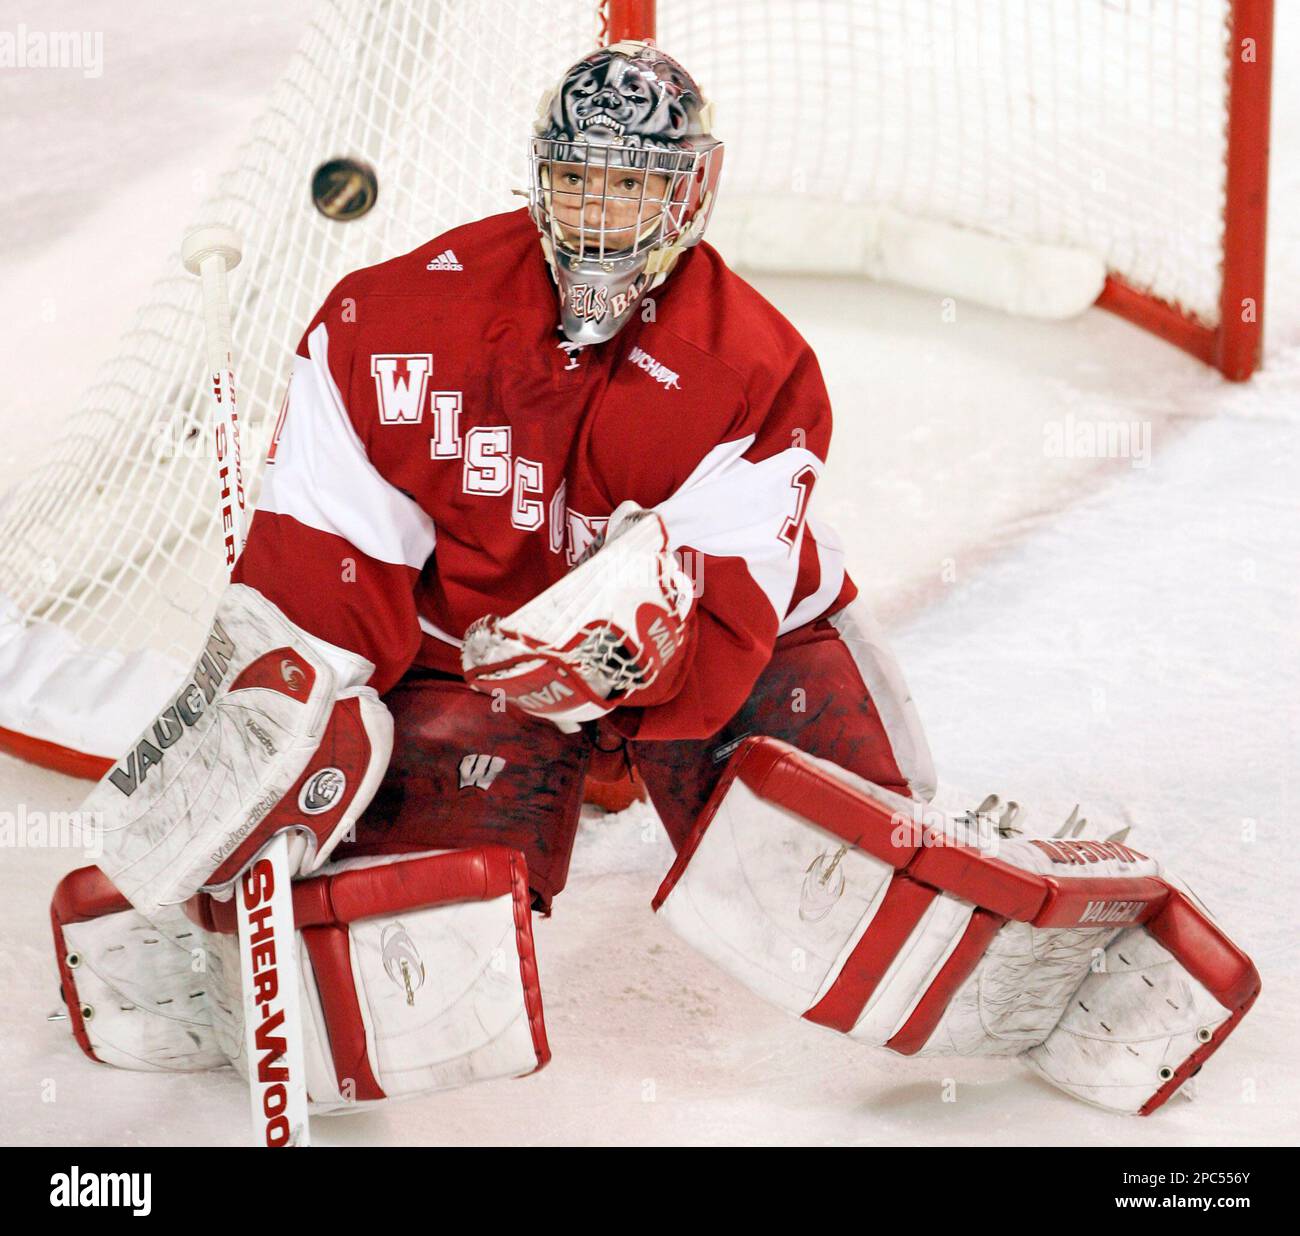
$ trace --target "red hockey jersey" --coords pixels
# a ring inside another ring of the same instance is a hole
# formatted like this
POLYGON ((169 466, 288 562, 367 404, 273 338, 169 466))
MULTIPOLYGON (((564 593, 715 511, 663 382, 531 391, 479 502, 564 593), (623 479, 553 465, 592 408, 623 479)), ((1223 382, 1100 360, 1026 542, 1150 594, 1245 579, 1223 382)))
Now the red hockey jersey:
POLYGON ((372 685, 384 693, 415 663, 459 673, 459 640, 469 623, 487 613, 506 615, 564 575, 623 500, 658 509, 697 589, 698 637, 684 684, 671 699, 648 708, 621 708, 612 717, 625 733, 643 739, 700 738, 717 731, 744 702, 780 634, 845 605, 855 595, 834 534, 808 518, 809 502, 829 446, 832 413, 813 352, 788 322, 705 244, 692 248, 624 330, 605 343, 578 349, 559 334, 556 295, 533 223, 522 209, 456 228, 409 254, 349 275, 334 289, 304 335, 236 580, 256 587, 308 632, 373 661, 372 685))

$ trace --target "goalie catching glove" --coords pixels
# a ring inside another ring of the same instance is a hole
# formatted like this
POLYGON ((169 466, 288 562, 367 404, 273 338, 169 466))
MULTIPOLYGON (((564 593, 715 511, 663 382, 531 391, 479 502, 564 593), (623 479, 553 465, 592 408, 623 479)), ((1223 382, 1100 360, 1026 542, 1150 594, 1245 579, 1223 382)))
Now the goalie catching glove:
POLYGON ((620 505, 610 517, 604 540, 566 576, 507 617, 485 616, 469 626, 462 647, 462 666, 468 684, 486 694, 502 691, 506 699, 521 710, 551 720, 563 728, 596 719, 620 705, 644 706, 668 699, 681 681, 690 651, 694 599, 691 581, 671 551, 662 517, 631 502, 620 505))
POLYGON ((102 831, 103 851, 99 866, 142 915, 156 916, 163 907, 182 903, 201 888, 224 892, 269 839, 286 830, 294 834, 290 849, 295 875, 317 870, 368 804, 385 772, 392 747, 392 721, 373 689, 361 685, 374 669, 367 660, 317 640, 289 621, 279 609, 251 587, 233 584, 222 595, 205 648, 190 678, 85 801, 84 810, 102 831))

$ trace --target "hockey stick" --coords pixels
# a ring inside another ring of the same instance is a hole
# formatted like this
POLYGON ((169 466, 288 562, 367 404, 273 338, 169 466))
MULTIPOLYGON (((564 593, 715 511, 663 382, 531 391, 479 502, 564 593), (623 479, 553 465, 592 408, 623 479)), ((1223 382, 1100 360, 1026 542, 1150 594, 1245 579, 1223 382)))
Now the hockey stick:
MULTIPOLYGON (((246 1057, 255 1143, 269 1146, 305 1146, 310 1143, 298 958, 291 892, 288 835, 282 832, 263 848, 239 879, 236 897, 246 1057)), ((199 228, 185 237, 181 257, 187 269, 202 279, 209 407, 213 418, 220 511, 227 567, 232 569, 243 545, 245 508, 233 371, 230 315, 225 276, 241 260, 240 239, 233 230, 220 226, 199 228)))

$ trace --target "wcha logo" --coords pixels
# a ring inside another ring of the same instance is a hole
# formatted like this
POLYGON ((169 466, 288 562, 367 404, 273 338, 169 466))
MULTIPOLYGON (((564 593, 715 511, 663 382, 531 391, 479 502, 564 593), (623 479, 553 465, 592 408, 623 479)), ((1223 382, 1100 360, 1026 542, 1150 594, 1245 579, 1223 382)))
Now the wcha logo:
POLYGON ((680 389, 679 374, 661 363, 637 345, 631 349, 628 358, 629 362, 648 374, 667 389, 680 389))

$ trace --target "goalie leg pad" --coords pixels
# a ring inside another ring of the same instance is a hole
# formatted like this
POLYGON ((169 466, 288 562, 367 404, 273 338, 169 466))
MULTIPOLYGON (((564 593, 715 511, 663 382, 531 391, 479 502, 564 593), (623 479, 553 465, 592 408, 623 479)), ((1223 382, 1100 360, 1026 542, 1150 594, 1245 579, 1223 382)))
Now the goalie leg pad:
POLYGON ((864 1042, 904 1053, 1019 1055, 1041 1047, 1029 1063, 1077 1097, 1120 1111, 1153 1111, 1222 1041, 1253 1000, 1259 979, 1249 961, 1165 878, 1155 860, 1117 842, 1001 838, 978 821, 956 819, 770 738, 753 738, 740 746, 653 902, 676 932, 759 995, 797 1015, 864 1042), (1120 934, 1144 939, 1134 974, 1096 973, 1100 958, 1120 934), (1147 940, 1159 949, 1168 971, 1153 981, 1147 940), (1075 998, 1097 999, 1105 1017, 1081 1015, 1075 998), (1136 1045, 1123 1069, 1113 1062, 1136 1045), (1176 1014, 1162 1006, 1170 998, 1181 1004, 1176 1014))
MULTIPOLYGON (((389 1098, 402 1098, 504 1076, 519 1076, 539 1070, 549 1059, 531 928, 526 866, 522 854, 504 847, 485 846, 436 854, 351 859, 329 865, 320 876, 293 885, 306 1025, 307 1085, 313 1112, 351 1110, 389 1098)), ((219 933, 231 953, 237 949, 233 906, 204 896, 190 904, 193 915, 219 933)), ((224 993, 222 1037, 237 1068, 246 1073, 238 991, 224 993)))
POLYGON ((63 997, 75 1039, 90 1059, 121 1068, 146 1071, 195 1071, 223 1067, 227 1062, 211 1023, 206 996, 214 960, 207 935, 177 908, 164 909, 152 922, 138 913, 99 868, 91 866, 70 872, 58 885, 50 908, 63 997))
POLYGON ((1111 1110, 1147 1115, 1161 1107, 1219 1046, 1253 1004, 1260 990, 1259 977, 1250 961, 1217 930, 1188 896, 1175 888, 1159 914, 1147 924, 1121 932, 1106 949, 1104 963, 1088 974, 1060 1020, 1043 1042, 1026 1053, 1027 1063, 1052 1083, 1086 1102, 1111 1110))
POLYGON ((968 921, 972 907, 944 901, 936 890, 901 872, 918 847, 893 845, 892 810, 910 822, 915 803, 771 738, 746 739, 730 761, 700 819, 656 895, 654 905, 676 931, 760 995, 787 1010, 870 1043, 885 1044, 906 1007, 908 987, 915 993, 928 973, 943 962, 968 921))

